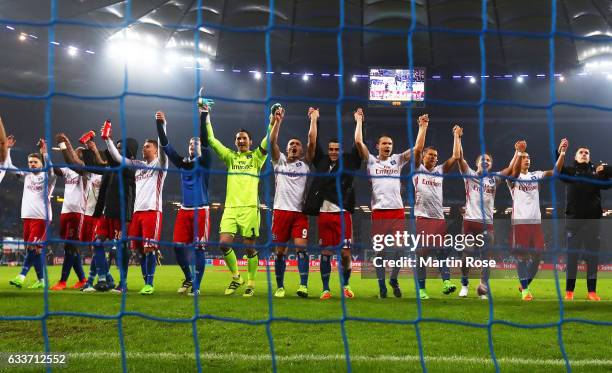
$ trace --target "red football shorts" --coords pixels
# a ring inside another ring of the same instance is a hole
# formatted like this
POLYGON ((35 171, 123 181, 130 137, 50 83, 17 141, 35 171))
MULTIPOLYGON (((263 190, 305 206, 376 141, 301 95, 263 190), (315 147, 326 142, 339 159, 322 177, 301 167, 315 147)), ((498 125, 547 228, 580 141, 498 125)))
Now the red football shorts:
POLYGON ((541 250, 545 249, 545 242, 541 224, 517 224, 512 226, 510 241, 512 247, 520 249, 534 249, 541 250))
POLYGON ((320 212, 318 220, 319 238, 319 244, 324 247, 335 246, 339 245, 344 237, 343 248, 350 248, 350 244, 352 240, 352 216, 349 212, 344 212, 344 235, 342 235, 341 224, 341 212, 320 212))
POLYGON ((83 213, 62 213, 60 216, 60 238, 66 240, 72 240, 76 241, 80 239, 80 232, 83 222, 83 213))
POLYGON ((109 218, 103 216, 97 219, 94 233, 96 238, 113 240, 120 239, 122 231, 121 228, 121 219, 109 218))
POLYGON ((138 211, 134 213, 128 231, 128 236, 139 239, 130 241, 132 250, 137 250, 143 248, 147 251, 151 251, 157 249, 161 235, 162 221, 162 213, 158 211, 149 210, 151 211, 138 211))
POLYGON ((30 243, 27 247, 35 246, 39 248, 43 247, 39 243, 46 240, 46 221, 43 219, 37 219, 23 218, 23 240, 30 243))
POLYGON ((95 231, 97 224, 98 218, 91 216, 83 215, 83 222, 81 226, 79 240, 83 242, 93 242, 95 239, 95 231))
POLYGON ((463 223, 463 229, 462 234, 470 234, 475 235, 484 233, 486 231, 491 237, 494 232, 494 228, 493 224, 483 224, 483 222, 464 220, 463 223))
POLYGON ((308 230, 309 224, 307 216, 301 212, 281 210, 274 210, 272 220, 272 240, 276 243, 285 243, 292 239, 308 239, 308 230))
POLYGON ((416 217, 416 234, 420 234, 429 237, 423 237, 420 242, 426 242, 422 247, 443 248, 444 237, 446 234, 446 224, 445 219, 437 219, 420 217, 416 217))
POLYGON ((203 247, 208 240, 210 228, 210 215, 209 208, 198 208, 197 221, 198 230, 197 237, 195 237, 194 227, 196 223, 195 218, 196 217, 195 210, 181 208, 178 212, 174 228, 173 241, 177 243, 186 244, 194 242, 194 240, 201 243, 197 247, 203 247))
POLYGON ((406 230, 405 217, 404 209, 381 209, 379 210, 372 210, 371 218, 372 222, 372 235, 381 234, 390 234, 394 235, 398 231, 402 233, 406 230))

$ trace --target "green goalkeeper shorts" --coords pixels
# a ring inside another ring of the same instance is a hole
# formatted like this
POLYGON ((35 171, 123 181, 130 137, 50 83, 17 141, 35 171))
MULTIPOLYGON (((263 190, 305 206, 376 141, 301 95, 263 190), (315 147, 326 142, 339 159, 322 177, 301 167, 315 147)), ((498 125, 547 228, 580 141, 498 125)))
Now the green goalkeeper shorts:
POLYGON ((219 233, 239 234, 244 238, 256 238, 259 236, 260 220, 260 212, 258 207, 253 206, 251 207, 231 207, 224 210, 220 225, 219 233))

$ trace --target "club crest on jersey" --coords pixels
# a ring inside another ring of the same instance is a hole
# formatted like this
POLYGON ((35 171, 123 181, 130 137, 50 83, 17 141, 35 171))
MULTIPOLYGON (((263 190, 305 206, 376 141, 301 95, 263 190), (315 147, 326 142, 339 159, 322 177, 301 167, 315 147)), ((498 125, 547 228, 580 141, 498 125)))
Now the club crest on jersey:
POLYGON ((298 161, 297 163, 296 161, 296 167, 301 167, 302 166, 302 162, 298 161))
POLYGON ((533 175, 531 178, 531 180, 537 180, 537 176, 533 175))
POLYGON ((396 165, 398 163, 394 160, 393 160, 389 163, 392 165, 396 165))
POLYGON ((249 154, 245 157, 248 159, 252 159, 252 155, 250 154, 249 154))

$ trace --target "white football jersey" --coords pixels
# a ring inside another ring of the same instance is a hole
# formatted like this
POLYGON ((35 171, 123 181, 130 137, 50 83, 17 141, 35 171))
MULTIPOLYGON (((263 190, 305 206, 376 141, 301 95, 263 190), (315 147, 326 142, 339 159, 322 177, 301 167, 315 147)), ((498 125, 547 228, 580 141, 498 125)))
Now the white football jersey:
POLYGON ((85 208, 85 194, 82 176, 73 170, 67 167, 62 167, 61 170, 64 176, 65 185, 64 192, 64 201, 62 205, 61 213, 83 213, 85 208))
POLYGON ((403 209, 403 203, 401 195, 401 181, 400 176, 402 167, 408 164, 402 154, 394 154, 383 161, 370 154, 368 158, 367 167, 367 173, 371 176, 370 181, 372 189, 371 206, 372 210, 385 209, 403 209), (391 176, 389 177, 381 177, 383 176, 391 176))
MULTIPOLYGON (((478 178, 465 178, 464 181, 466 193, 466 200, 464 220, 472 221, 483 222, 483 217, 486 224, 493 224, 493 217, 494 203, 497 185, 503 180, 498 176, 490 174, 482 179, 478 178), (484 213, 481 209, 481 200, 483 201, 482 206, 484 213), (483 199, 481 199, 481 185, 482 187, 482 195, 483 199)), ((476 171, 470 168, 466 171, 465 176, 479 177, 476 171)))
POLYGON ((539 196, 539 182, 543 177, 543 171, 534 171, 519 175, 516 181, 508 183, 513 200, 512 224, 541 224, 541 216, 539 196))
POLYGON ((273 162, 275 174, 275 185, 274 210, 281 210, 301 212, 303 206, 304 196, 309 170, 309 165, 302 160, 298 160, 294 162, 288 163, 285 155, 281 152, 277 162, 273 162))
POLYGON ((24 179, 24 185, 21 210, 21 218, 52 220, 52 211, 50 202, 57 178, 55 175, 49 175, 43 172, 34 173, 30 172, 20 172, 24 179), (44 180, 47 179, 46 186, 44 180))
POLYGON ((142 161, 131 161, 136 165, 151 168, 140 168, 136 170, 135 177, 136 190, 134 211, 157 211, 162 212, 162 190, 167 173, 166 169, 160 169, 162 166, 159 158, 156 158, 155 160, 149 163, 142 161))
POLYGON ((93 216, 96 206, 98 200, 99 192, 102 181, 102 175, 94 174, 88 174, 88 179, 85 193, 86 205, 84 214, 87 216, 93 216))
POLYGON ((444 219, 443 206, 443 165, 436 166, 431 172, 422 164, 416 170, 423 173, 413 175, 413 182, 415 190, 415 207, 414 216, 421 217, 436 219, 444 219))

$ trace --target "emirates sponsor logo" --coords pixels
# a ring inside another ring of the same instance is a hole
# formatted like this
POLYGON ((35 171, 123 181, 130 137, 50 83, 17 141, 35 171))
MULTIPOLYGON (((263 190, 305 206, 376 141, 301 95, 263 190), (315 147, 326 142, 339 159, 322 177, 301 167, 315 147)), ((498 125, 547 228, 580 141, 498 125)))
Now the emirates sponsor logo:
POLYGON ((442 183, 437 181, 434 179, 422 179, 422 184, 424 185, 436 187, 441 187, 442 185, 442 183))
POLYGON ((397 175, 399 174, 399 170, 390 168, 391 167, 385 167, 382 169, 375 169, 375 174, 378 175, 397 175))
MULTIPOLYGON (((491 195, 495 193, 495 188, 490 186, 485 186, 484 191, 484 193, 491 194, 491 195)), ((473 185, 472 188, 472 190, 478 193, 480 193, 481 189, 478 185, 473 185)))
POLYGON ((535 183, 531 183, 527 184, 520 184, 518 185, 518 189, 524 192, 530 192, 534 191, 538 189, 538 185, 535 183))

